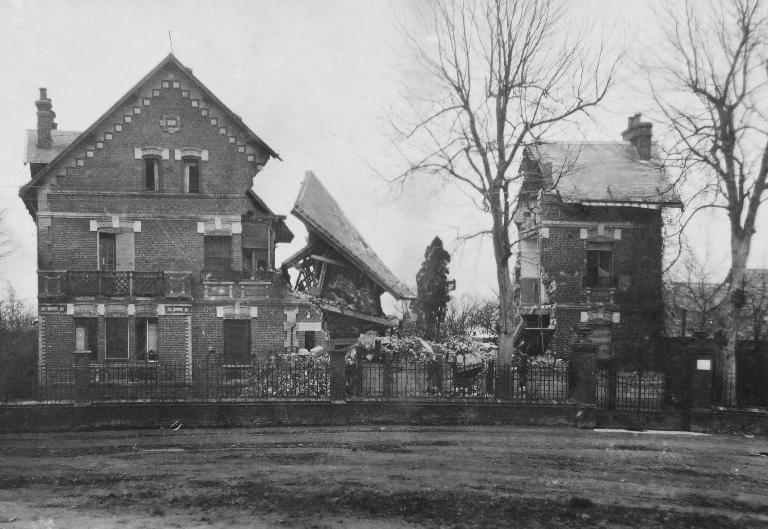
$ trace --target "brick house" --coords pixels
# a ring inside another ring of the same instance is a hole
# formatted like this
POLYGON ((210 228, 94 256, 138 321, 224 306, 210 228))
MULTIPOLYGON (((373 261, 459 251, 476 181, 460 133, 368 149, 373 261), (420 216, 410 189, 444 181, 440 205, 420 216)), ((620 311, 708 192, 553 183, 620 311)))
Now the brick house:
POLYGON ((37 227, 39 292, 39 366, 70 366, 79 357, 97 365, 157 361, 183 365, 188 378, 196 361, 206 361, 212 351, 228 363, 242 363, 324 340, 320 311, 307 300, 290 293, 275 266, 275 245, 292 241, 293 235, 283 221, 250 188, 268 160, 280 157, 173 55, 167 56, 84 132, 59 131, 46 89, 41 89, 37 105, 38 129, 28 131, 26 159, 32 178, 19 192, 37 227))
POLYGON ((662 209, 682 207, 681 201, 665 174, 664 167, 652 157, 652 125, 641 121, 641 115, 629 117, 629 123, 619 142, 542 143, 526 148, 521 166, 523 181, 514 218, 520 238, 515 280, 522 319, 516 333, 518 347, 529 354, 539 354, 548 350, 559 357, 567 356, 574 329, 579 323, 591 323, 591 337, 598 345, 598 360, 603 367, 610 361, 631 362, 640 358, 650 359, 661 352, 660 344, 663 322, 662 268, 663 246, 662 209))

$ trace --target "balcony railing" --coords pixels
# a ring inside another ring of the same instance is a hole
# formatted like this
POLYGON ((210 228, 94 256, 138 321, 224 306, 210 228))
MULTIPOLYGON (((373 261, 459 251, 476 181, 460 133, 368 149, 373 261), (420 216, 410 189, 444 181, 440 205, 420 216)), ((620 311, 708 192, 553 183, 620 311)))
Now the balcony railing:
POLYGON ((87 297, 157 297, 191 298, 191 272, 149 272, 127 271, 40 271, 38 275, 39 283, 39 298, 44 299, 51 299, 82 296, 87 297))
POLYGON ((205 299, 214 300, 241 299, 257 298, 269 295, 274 288, 279 288, 282 284, 280 272, 269 270, 259 270, 254 272, 237 270, 227 270, 225 271, 209 271, 203 272, 203 294, 205 299))
POLYGON ((585 275, 583 278, 583 288, 616 288, 618 284, 618 277, 614 276, 605 277, 601 277, 592 275, 585 275))

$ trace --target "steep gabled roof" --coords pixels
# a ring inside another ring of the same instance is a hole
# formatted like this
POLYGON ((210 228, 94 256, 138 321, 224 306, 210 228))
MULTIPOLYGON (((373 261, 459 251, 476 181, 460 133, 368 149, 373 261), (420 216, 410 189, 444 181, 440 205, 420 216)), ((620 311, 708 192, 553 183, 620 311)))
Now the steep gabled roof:
POLYGON ((397 299, 414 298, 414 294, 401 282, 393 274, 350 222, 334 199, 313 173, 308 171, 303 182, 292 213, 307 226, 308 231, 313 232, 367 275, 375 282, 397 299))
MULTIPOLYGON (((108 118, 134 98, 137 91, 148 82, 162 69, 171 63, 183 71, 208 99, 214 103, 235 123, 249 136, 251 140, 265 149, 270 156, 280 159, 280 156, 245 124, 242 119, 225 105, 193 74, 191 69, 182 64, 173 54, 169 54, 162 61, 137 83, 133 86, 111 107, 87 129, 80 134, 48 161, 48 165, 33 177, 31 181, 21 187, 19 193, 29 209, 29 191, 33 188, 38 187, 49 174, 59 161, 63 160, 82 145, 108 118)), ((49 154, 37 154, 42 158, 48 158, 49 154)), ((58 138, 62 144, 66 138, 62 136, 58 138)), ((56 136, 56 131, 52 131, 52 136, 56 136)), ((29 148, 25 157, 29 158, 29 148)))
POLYGON ((673 207, 682 207, 679 196, 666 176, 663 165, 654 160, 648 161, 640 159, 631 143, 627 142, 554 142, 537 144, 527 148, 527 156, 538 162, 547 180, 554 184, 554 189, 565 202, 574 203, 640 204, 673 207))

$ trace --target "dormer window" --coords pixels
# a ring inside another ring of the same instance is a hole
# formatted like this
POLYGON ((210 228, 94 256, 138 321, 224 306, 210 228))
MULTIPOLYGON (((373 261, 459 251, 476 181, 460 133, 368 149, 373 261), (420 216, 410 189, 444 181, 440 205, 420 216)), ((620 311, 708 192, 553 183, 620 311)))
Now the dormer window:
POLYGON ((196 157, 185 157, 183 161, 184 187, 184 191, 188 193, 200 193, 200 159, 196 157))

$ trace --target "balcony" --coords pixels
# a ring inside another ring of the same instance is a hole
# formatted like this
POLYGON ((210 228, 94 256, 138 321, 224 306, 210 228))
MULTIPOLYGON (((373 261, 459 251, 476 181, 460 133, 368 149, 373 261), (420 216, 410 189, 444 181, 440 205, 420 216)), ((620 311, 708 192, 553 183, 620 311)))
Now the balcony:
POLYGON ((260 270, 253 272, 236 270, 203 272, 203 291, 205 299, 212 300, 249 299, 269 297, 275 288, 282 288, 282 281, 280 272, 269 270, 260 270))
POLYGON ((162 272, 112 271, 49 271, 38 271, 38 297, 42 300, 64 299, 73 297, 138 298, 156 298, 160 297, 182 299, 191 299, 191 273, 170 271, 162 272))

